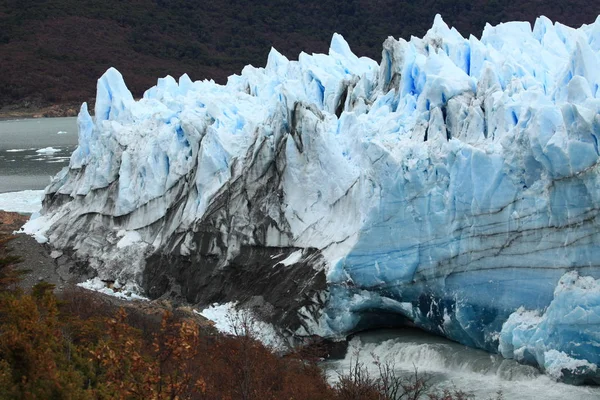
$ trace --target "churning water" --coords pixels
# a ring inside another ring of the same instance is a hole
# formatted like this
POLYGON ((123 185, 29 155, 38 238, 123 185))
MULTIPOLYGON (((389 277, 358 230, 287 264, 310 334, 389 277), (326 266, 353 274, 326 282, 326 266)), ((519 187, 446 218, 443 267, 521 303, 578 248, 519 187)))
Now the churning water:
POLYGON ((339 374, 347 372, 357 357, 369 370, 371 374, 377 376, 377 367, 374 360, 393 365, 399 376, 410 377, 416 368, 419 374, 428 375, 433 390, 440 392, 445 388, 455 388, 473 394, 475 399, 486 399, 495 398, 500 390, 505 400, 571 400, 600 400, 600 387, 574 386, 556 382, 531 366, 526 366, 480 350, 470 348, 437 336, 431 335, 417 329, 406 328, 364 332, 352 337, 346 356, 343 360, 331 360, 326 362, 324 366, 331 381, 335 381, 339 374))

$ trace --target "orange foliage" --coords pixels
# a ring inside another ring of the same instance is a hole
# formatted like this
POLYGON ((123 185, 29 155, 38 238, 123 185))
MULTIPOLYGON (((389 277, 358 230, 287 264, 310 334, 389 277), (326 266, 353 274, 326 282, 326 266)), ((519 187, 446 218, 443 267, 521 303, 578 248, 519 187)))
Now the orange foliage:
POLYGON ((147 322, 141 314, 133 318, 123 309, 117 309, 113 306, 91 307, 99 313, 90 312, 89 304, 97 303, 95 294, 79 294, 78 303, 58 301, 52 292, 53 286, 42 283, 35 288, 32 295, 5 291, 0 292, 0 399, 215 399, 335 399, 333 388, 328 386, 321 372, 314 362, 295 357, 280 358, 250 336, 230 337, 204 330, 192 319, 175 316, 167 311, 152 333, 147 327, 143 331, 132 325, 144 326, 147 322))
POLYGON ((25 272, 16 270, 15 267, 20 261, 19 257, 10 254, 10 249, 7 246, 9 242, 14 237, 0 234, 0 291, 4 290, 15 289, 20 277, 25 272))

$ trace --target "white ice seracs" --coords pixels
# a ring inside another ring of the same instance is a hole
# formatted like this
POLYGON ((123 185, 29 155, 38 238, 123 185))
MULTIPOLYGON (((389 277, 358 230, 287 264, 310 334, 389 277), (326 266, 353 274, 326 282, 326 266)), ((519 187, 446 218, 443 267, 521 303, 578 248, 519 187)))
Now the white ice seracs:
MULTIPOLYGON (((568 270, 600 279, 600 172, 598 167, 600 128, 600 20, 576 30, 540 17, 533 27, 520 21, 486 27, 481 38, 464 38, 438 17, 425 37, 384 41, 381 63, 355 56, 341 36, 334 35, 328 55, 302 53, 294 62, 272 49, 264 69, 248 66, 222 86, 211 81, 193 82, 187 76, 162 78, 136 102, 117 71, 111 68, 99 81, 94 119, 83 104, 79 117, 79 142, 68 169, 62 171, 46 190, 45 235, 55 247, 69 247, 92 262, 100 274, 142 283, 145 260, 152 254, 169 252, 188 257, 204 250, 224 267, 246 246, 316 249, 324 256, 330 292, 318 330, 334 335, 355 330, 367 313, 388 312, 402 314, 423 327, 469 345, 495 350, 520 307, 539 316, 558 299, 553 287, 568 270), (214 228, 200 249, 201 226, 209 221, 214 228)), ((558 339, 536 361, 556 369, 563 356, 597 365, 598 360, 558 339)), ((598 325, 588 322, 578 325, 578 337, 599 355, 598 325)))

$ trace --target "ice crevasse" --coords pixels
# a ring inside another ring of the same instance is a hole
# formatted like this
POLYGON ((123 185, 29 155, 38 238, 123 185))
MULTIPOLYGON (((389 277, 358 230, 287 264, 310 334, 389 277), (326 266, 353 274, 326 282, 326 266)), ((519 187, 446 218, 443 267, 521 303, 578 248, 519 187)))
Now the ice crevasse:
MULTIPOLYGON (((118 71, 110 68, 99 80, 93 119, 84 103, 78 118, 80 142, 69 163, 48 186, 41 217, 31 221, 28 229, 57 248, 70 249, 75 256, 86 259, 99 276, 131 282, 157 296, 176 286, 189 302, 227 297, 225 282, 257 275, 292 276, 300 264, 325 277, 322 288, 290 306, 300 322, 287 326, 296 335, 338 336, 393 319, 402 319, 465 344, 536 364, 558 379, 600 382, 600 166, 600 21, 574 29, 540 17, 534 24, 515 22, 485 27, 481 38, 464 37, 437 17, 425 37, 384 41, 381 63, 354 55, 340 34, 333 36, 328 54, 300 54, 296 62, 271 49, 265 68, 247 66, 225 84, 164 77, 135 102, 118 71)), ((303 279, 300 273, 285 291, 300 293, 303 279)), ((269 285, 263 291, 276 293, 278 285, 269 285)))

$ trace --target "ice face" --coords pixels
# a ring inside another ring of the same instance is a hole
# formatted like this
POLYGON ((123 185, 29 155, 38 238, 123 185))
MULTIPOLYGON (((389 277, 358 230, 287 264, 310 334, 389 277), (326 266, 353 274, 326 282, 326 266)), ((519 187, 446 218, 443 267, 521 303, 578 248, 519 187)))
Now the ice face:
MULTIPOLYGON (((554 292, 558 281, 570 270, 593 279, 600 278, 599 168, 600 98, 599 84, 600 20, 575 30, 540 17, 533 27, 520 21, 486 27, 481 38, 465 38, 437 17, 425 37, 384 41, 381 64, 354 55, 341 35, 334 35, 328 55, 301 53, 294 62, 272 49, 264 69, 248 66, 222 86, 210 81, 192 82, 188 76, 163 78, 135 102, 118 72, 111 68, 99 81, 94 119, 83 105, 79 117, 79 144, 68 167, 48 186, 42 220, 36 223, 55 247, 76 249, 76 254, 89 260, 102 277, 142 283, 147 259, 159 253, 198 259, 221 273, 232 263, 257 268, 240 260, 252 249, 263 248, 261 265, 284 251, 289 264, 308 263, 327 274, 328 300, 300 308, 299 315, 310 309, 313 320, 298 331, 334 336, 354 331, 379 313, 400 315, 427 329, 464 343, 515 357, 515 313, 523 310, 539 317, 564 298, 554 292), (119 246, 122 230, 136 236, 132 245, 119 246)), ((598 324, 580 318, 564 339, 551 333, 552 325, 538 323, 535 334, 554 338, 541 350, 525 340, 522 347, 533 355, 527 357, 556 372, 564 360, 573 360, 579 366, 598 363, 598 324), (577 352, 568 338, 587 343, 587 352, 577 352)), ((561 314, 577 307, 579 297, 570 296, 561 314)), ((193 284, 182 277, 178 283, 193 291, 193 284)))
POLYGON ((596 373, 600 360, 597 344, 600 337, 600 281, 589 277, 580 277, 576 271, 571 271, 561 277, 554 292, 554 298, 544 312, 528 311, 521 307, 510 316, 503 326, 500 335, 499 351, 505 357, 538 364, 544 368, 549 375, 558 379, 565 378, 580 382, 580 377, 596 373))

